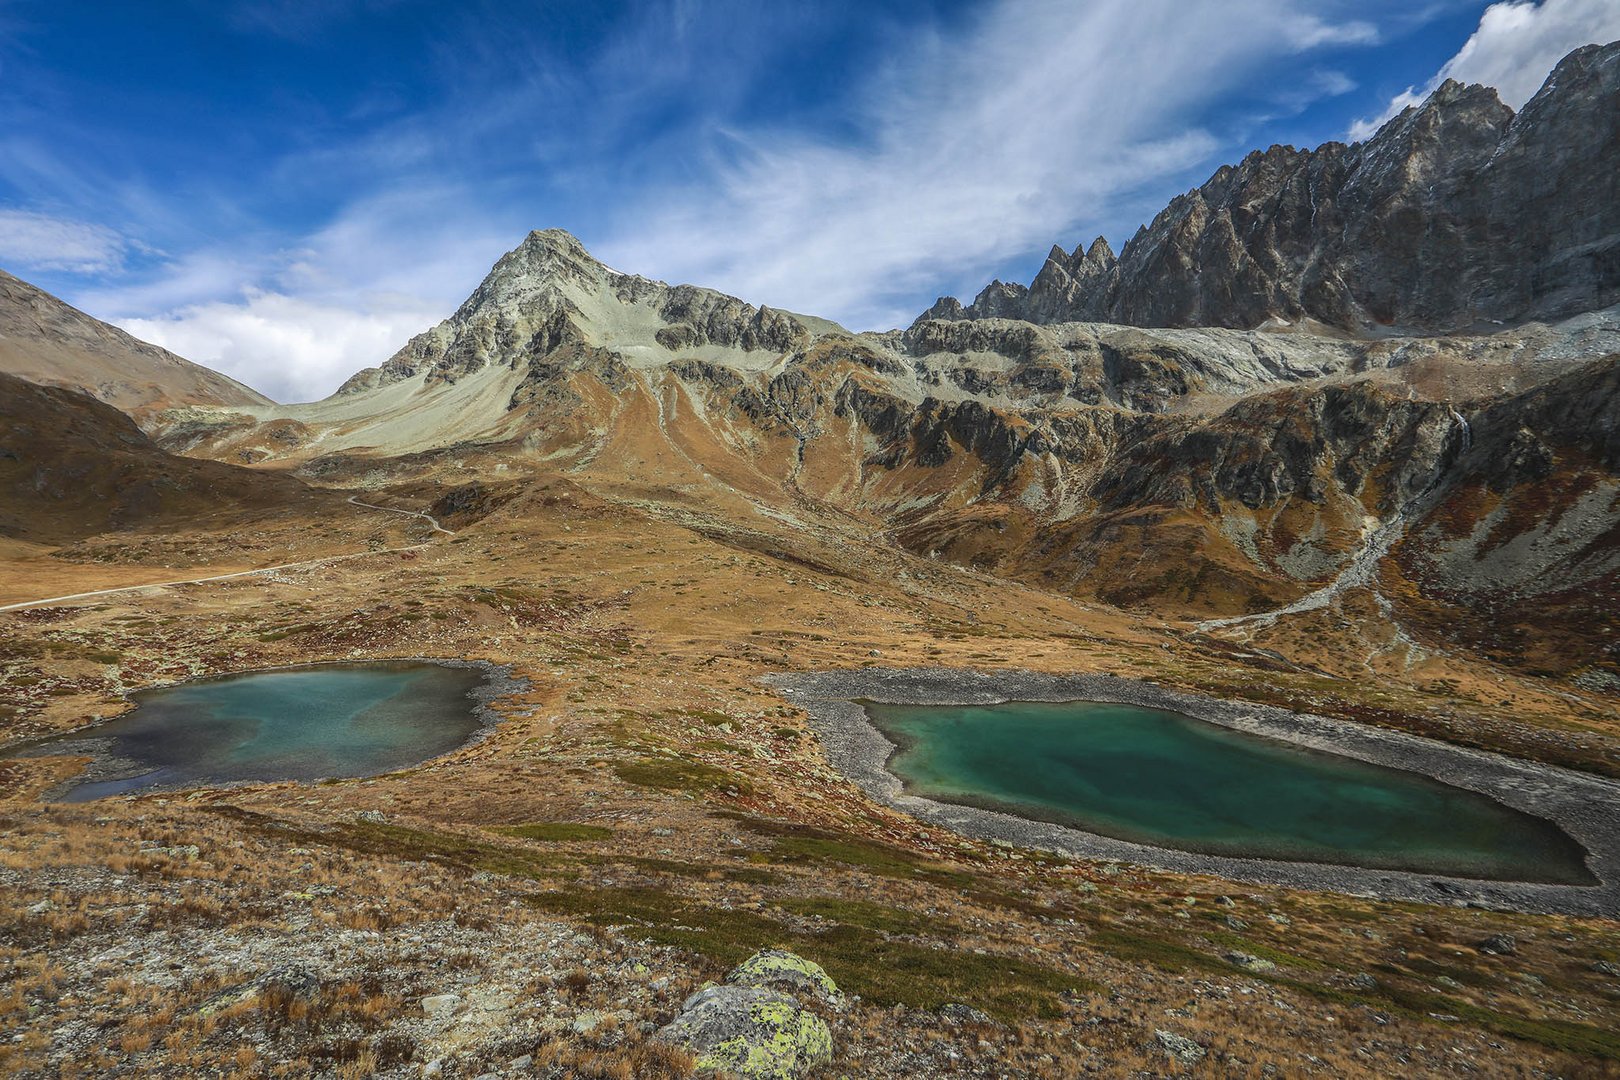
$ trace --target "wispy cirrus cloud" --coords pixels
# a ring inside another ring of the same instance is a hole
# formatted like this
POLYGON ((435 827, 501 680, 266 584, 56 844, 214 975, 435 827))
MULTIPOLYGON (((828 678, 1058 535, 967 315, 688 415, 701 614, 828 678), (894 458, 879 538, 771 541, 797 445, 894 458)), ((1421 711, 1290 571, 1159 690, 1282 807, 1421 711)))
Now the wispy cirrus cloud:
MULTIPOLYGON (((941 292, 972 289, 994 274, 1023 274, 1053 240, 1075 243, 1105 232, 1117 243, 1169 197, 1266 135, 1264 128, 1355 90, 1356 64, 1408 8, 1397 0, 1237 0, 1221 5, 1160 0, 996 0, 990 4, 897 0, 784 7, 681 0, 565 5, 348 0, 335 6, 292 1, 224 7, 149 30, 163 12, 97 28, 112 54, 151 62, 138 101, 109 93, 95 69, 63 73, 0 44, 23 75, 0 86, 0 197, 22 210, 89 224, 110 246, 49 244, 61 273, 42 282, 88 310, 283 399, 323 394, 450 311, 531 227, 563 226, 622 270, 721 287, 744 297, 872 328, 904 322, 941 292), (179 32, 219 36, 223 51, 199 51, 199 65, 241 49, 257 68, 245 75, 222 59, 202 72, 166 65, 168 39, 179 32)), ((61 28, 81 56, 78 26, 61 28)))
MULTIPOLYGON (((603 246, 616 265, 651 268, 662 276, 701 281, 786 307, 828 315, 862 328, 894 325, 916 314, 918 293, 932 284, 978 282, 1007 257, 1047 245, 1082 225, 1100 230, 1117 220, 1120 200, 1207 162, 1222 144, 1199 122, 1208 106, 1271 61, 1327 46, 1376 42, 1377 28, 1361 21, 1334 23, 1271 0, 1189 6, 1157 0, 1109 0, 1080 6, 1059 2, 1003 2, 957 31, 911 41, 862 88, 855 112, 863 120, 855 138, 834 141, 749 127, 728 132, 735 157, 715 167, 711 181, 684 191, 658 191, 603 246)), ((1320 97, 1343 91, 1343 78, 1304 79, 1295 90, 1320 97)))
POLYGON ((67 271, 80 274, 114 271, 121 267, 128 245, 119 233, 104 226, 29 211, 0 209, 0 263, 26 271, 67 271))

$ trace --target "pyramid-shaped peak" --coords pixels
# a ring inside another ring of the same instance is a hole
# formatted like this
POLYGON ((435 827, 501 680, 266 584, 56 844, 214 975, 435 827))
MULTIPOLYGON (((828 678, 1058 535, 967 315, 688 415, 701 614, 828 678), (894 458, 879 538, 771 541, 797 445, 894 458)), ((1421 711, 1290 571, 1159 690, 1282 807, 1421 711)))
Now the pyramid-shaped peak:
POLYGON ((549 250, 567 253, 574 256, 591 257, 581 241, 567 230, 559 228, 535 229, 528 234, 520 247, 536 250, 549 250))

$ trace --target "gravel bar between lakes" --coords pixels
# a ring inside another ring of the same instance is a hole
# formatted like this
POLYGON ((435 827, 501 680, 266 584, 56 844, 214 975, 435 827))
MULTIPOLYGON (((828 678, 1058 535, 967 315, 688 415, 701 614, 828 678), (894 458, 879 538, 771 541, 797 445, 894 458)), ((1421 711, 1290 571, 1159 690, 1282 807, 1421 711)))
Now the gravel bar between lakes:
POLYGON ((1180 692, 1146 682, 1098 674, 1057 675, 960 669, 870 669, 770 675, 763 680, 807 713, 830 763, 875 800, 971 838, 1002 841, 1083 858, 1119 861, 1176 872, 1393 899, 1526 912, 1612 917, 1620 914, 1620 783, 1580 772, 1340 720, 1180 692), (1338 865, 1210 855, 1136 843, 997 811, 931 800, 908 792, 887 765, 897 747, 871 723, 861 701, 895 704, 990 705, 1016 701, 1049 702, 1084 701, 1117 703, 1176 712, 1232 729, 1420 774, 1488 797, 1557 824, 1587 851, 1586 865, 1599 882, 1590 886, 1483 880, 1338 865))

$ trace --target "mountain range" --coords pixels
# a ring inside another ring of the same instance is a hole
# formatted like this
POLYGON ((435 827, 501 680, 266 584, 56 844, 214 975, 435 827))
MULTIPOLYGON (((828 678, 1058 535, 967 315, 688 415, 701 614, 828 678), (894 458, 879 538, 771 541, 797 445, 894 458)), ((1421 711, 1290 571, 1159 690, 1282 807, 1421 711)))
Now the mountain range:
POLYGON ((133 412, 165 451, 335 483, 369 469, 403 480, 437 474, 558 473, 605 492, 735 517, 772 513, 1080 597, 1187 620, 1192 635, 1251 634, 1352 609, 1363 649, 1408 657, 1449 647, 1588 680, 1620 679, 1620 640, 1610 615, 1620 597, 1620 373, 1620 44, 1576 50, 1517 115, 1486 88, 1447 84, 1360 144, 1257 152, 1172 203, 1114 256, 1103 240, 1069 256, 1056 248, 1030 288, 993 283, 968 307, 943 299, 906 329, 867 334, 689 285, 671 285, 609 270, 562 230, 535 231, 503 258, 455 313, 319 403, 281 407, 4 279, 6 320, 73 343, 69 359, 49 356, 52 381, 76 384, 133 412), (104 357, 135 374, 109 381, 104 357))

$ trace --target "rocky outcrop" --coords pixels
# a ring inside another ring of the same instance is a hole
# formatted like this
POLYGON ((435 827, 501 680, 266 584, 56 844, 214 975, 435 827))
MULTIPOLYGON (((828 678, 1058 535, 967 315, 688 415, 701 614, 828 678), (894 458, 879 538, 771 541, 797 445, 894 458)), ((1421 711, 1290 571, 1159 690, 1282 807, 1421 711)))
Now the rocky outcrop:
POLYGON ((1556 67, 1539 93, 1516 115, 1489 88, 1448 82, 1360 144, 1327 143, 1312 151, 1276 145, 1217 171, 1203 186, 1175 199, 1115 257, 1104 240, 1069 253, 1055 247, 1030 287, 993 282, 966 309, 950 298, 938 302, 920 319, 1020 319, 1038 323, 1089 321, 1164 327, 1216 326, 1250 328, 1271 322, 1315 322, 1357 332, 1449 332, 1585 312, 1620 301, 1620 43, 1576 49, 1556 67))

